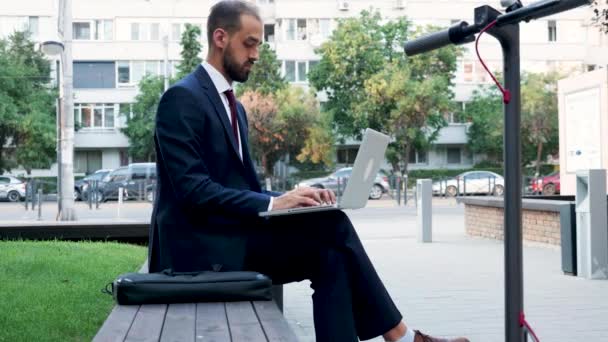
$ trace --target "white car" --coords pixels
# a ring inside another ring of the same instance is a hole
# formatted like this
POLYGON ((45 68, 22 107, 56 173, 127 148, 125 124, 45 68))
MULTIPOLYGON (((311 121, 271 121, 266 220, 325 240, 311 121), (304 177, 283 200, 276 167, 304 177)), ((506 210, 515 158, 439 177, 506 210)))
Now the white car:
POLYGON ((26 188, 25 183, 18 179, 14 177, 10 176, 0 176, 0 199, 6 199, 12 202, 17 202, 25 197, 26 193, 26 188))
POLYGON ((454 178, 442 181, 437 181, 433 182, 433 193, 437 195, 445 194, 446 195, 452 197, 459 195, 486 194, 492 194, 496 196, 502 196, 504 192, 504 179, 501 175, 488 171, 469 171, 460 174, 454 178))

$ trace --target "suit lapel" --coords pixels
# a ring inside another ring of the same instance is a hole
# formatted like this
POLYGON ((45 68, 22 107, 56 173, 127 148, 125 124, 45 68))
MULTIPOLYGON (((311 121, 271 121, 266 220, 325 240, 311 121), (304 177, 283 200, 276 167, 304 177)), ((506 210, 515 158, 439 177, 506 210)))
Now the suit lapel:
MULTIPOLYGON (((240 156, 236 142, 228 116, 222 101, 217 90, 208 74, 200 64, 196 69, 195 74, 205 93, 212 103, 215 111, 219 119, 222 123, 226 136, 228 136, 232 150, 240 161, 240 156)), ((242 125, 239 119, 239 126, 242 125)))
POLYGON ((260 186, 251 157, 249 153, 248 142, 248 135, 247 126, 245 122, 245 113, 240 108, 242 107, 237 105, 237 119, 241 138, 241 142, 243 154, 243 163, 250 179, 250 183, 257 191, 261 190, 260 186))

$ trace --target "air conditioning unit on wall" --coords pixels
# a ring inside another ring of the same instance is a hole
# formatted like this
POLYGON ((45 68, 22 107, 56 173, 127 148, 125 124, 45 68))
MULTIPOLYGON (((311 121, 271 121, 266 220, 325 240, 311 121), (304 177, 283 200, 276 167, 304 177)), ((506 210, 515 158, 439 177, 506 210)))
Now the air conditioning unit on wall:
POLYGON ((349 9, 349 1, 345 0, 339 0, 338 3, 338 9, 342 11, 350 10, 349 9))

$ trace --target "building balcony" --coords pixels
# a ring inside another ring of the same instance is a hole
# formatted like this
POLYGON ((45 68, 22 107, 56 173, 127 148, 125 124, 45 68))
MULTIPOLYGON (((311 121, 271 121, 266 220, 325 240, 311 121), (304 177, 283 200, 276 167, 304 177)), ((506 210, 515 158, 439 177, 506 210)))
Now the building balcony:
POLYGON ((121 132, 119 128, 83 128, 75 133, 74 142, 74 147, 78 149, 96 149, 119 148, 129 148, 129 139, 121 132))
POLYGON ((440 130, 437 140, 432 143, 438 145, 464 145, 468 143, 467 131, 470 124, 464 123, 451 123, 445 127, 440 130))

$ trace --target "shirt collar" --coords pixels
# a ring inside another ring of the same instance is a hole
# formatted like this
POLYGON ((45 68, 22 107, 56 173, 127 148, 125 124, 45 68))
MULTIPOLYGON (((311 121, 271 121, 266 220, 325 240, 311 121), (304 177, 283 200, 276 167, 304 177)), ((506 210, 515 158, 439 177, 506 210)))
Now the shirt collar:
POLYGON ((205 61, 204 60, 201 64, 205 70, 206 70, 218 92, 221 94, 228 90, 233 88, 231 86, 225 78, 214 66, 205 61))

